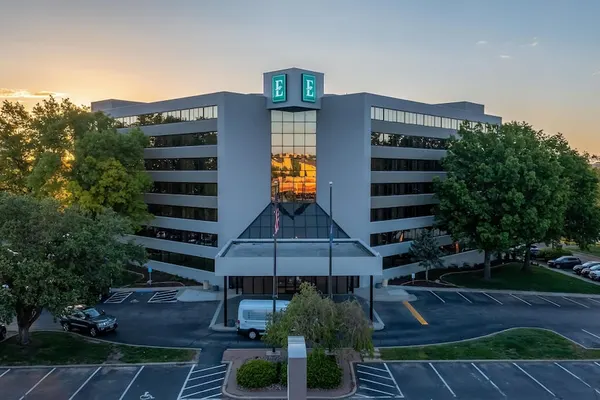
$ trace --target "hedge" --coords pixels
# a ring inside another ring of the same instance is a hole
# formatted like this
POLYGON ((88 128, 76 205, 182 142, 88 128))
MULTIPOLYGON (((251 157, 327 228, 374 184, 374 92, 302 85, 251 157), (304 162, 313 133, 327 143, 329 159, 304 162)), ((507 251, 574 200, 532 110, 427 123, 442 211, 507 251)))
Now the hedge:
POLYGON ((279 382, 277 363, 272 362, 260 359, 256 359, 252 360, 248 360, 238 369, 236 379, 238 385, 244 388, 253 389, 268 387, 279 382))
POLYGON ((307 388, 326 389, 332 389, 340 386, 342 378, 342 370, 338 365, 335 357, 326 355, 322 349, 314 349, 307 357, 307 388))
POLYGON ((555 259, 562 256, 569 256, 573 254, 571 251, 561 248, 544 248, 546 249, 541 249, 538 253, 536 257, 537 258, 545 260, 550 260, 555 259))

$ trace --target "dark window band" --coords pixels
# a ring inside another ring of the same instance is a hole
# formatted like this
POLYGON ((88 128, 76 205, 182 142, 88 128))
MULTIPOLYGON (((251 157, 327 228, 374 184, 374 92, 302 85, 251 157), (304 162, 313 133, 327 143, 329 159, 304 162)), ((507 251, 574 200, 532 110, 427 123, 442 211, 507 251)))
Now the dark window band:
POLYGON ((197 232, 149 226, 144 226, 141 230, 136 233, 136 235, 146 237, 192 244, 213 247, 218 247, 218 235, 213 233, 197 232))
POLYGON ((376 146, 398 147, 407 148, 439 149, 447 149, 447 139, 419 136, 415 136, 400 134, 393 134, 377 132, 371 132, 371 145, 376 146))
POLYGON ((403 206, 384 208, 379 208, 371 209, 371 222, 389 220, 420 217, 425 216, 433 216, 433 204, 427 204, 429 205, 409 206, 403 206))
POLYGON ((188 255, 166 251, 147 248, 148 258, 151 260, 174 264, 196 269, 203 270, 210 272, 215 272, 215 264, 214 259, 188 255))
POLYGON ((440 160, 407 159, 398 159, 376 158, 371 158, 371 170, 374 171, 443 171, 443 170, 440 160))
POLYGON ((157 216, 188 219, 209 221, 216 222, 217 220, 217 209, 211 208, 192 207, 154 204, 148 204, 148 211, 153 215, 157 216))
POLYGON ((202 133, 193 133, 169 135, 153 136, 149 136, 149 148, 174 147, 209 145, 217 145, 217 132, 204 132, 202 133))
POLYGON ((405 230, 400 230, 378 233, 370 235, 370 246, 376 246, 400 243, 410 241, 417 239, 422 232, 427 230, 431 230, 434 237, 442 236, 447 234, 446 232, 432 227, 426 227, 422 228, 416 228, 405 230))
POLYGON ((422 182, 420 183, 375 183, 371 184, 371 196, 394 196, 401 195, 424 194, 434 194, 433 182, 422 182))
POLYGON ((190 195, 211 196, 217 196, 218 192, 217 183, 194 183, 172 182, 153 182, 153 186, 151 189, 151 193, 168 194, 190 195))
POLYGON ((149 171, 160 171, 193 170, 199 171, 200 170, 217 170, 217 157, 209 157, 205 158, 187 158, 165 159, 145 159, 145 169, 149 171))

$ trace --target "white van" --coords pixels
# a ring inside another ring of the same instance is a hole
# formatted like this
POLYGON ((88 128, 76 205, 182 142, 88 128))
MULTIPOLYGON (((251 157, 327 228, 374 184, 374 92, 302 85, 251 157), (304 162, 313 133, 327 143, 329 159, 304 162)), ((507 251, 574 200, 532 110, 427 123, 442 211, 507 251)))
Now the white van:
MULTIPOLYGON (((237 333, 241 335, 247 335, 251 340, 255 340, 259 338, 260 334, 264 333, 266 328, 267 320, 268 315, 272 313, 273 307, 273 300, 242 300, 239 305, 238 312, 238 319, 236 324, 237 328, 237 333)), ((285 310, 290 301, 276 300, 276 311, 279 312, 285 310)))

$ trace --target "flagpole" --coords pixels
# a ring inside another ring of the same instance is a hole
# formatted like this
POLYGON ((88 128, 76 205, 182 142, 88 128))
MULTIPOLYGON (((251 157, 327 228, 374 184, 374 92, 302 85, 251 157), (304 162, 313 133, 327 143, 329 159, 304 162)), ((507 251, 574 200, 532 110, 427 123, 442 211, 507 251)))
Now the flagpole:
MULTIPOLYGON (((278 208, 279 186, 279 180, 277 180, 275 191, 274 202, 274 216, 275 220, 273 238, 274 247, 273 260, 273 277, 272 300, 272 315, 274 319, 276 311, 277 287, 278 287, 277 282, 277 236, 279 228, 279 212, 278 208)), ((271 352, 275 353, 276 350, 274 344, 271 352)))
POLYGON ((332 188, 333 182, 329 182, 329 212, 330 216, 329 249, 329 265, 328 288, 329 296, 331 299, 333 295, 332 288, 332 255, 333 233, 333 223, 332 200, 332 188))

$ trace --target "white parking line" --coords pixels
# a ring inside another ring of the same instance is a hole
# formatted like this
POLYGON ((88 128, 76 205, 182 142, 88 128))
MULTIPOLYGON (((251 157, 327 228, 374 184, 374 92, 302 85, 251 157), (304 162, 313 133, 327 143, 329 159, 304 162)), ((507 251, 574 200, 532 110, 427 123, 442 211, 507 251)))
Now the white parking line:
POLYGON ((384 366, 392 379, 393 382, 395 386, 398 391, 400 397, 404 398, 404 396, 397 383, 394 377, 386 363, 383 363, 384 366))
POLYGON ((472 301, 465 296, 461 293, 459 292, 455 292, 463 298, 468 302, 472 304, 472 301))
POLYGON ((560 296, 564 299, 572 302, 586 308, 591 308, 588 306, 583 304, 566 297, 562 296, 560 296))
POLYGON ((199 370, 193 370, 192 374, 193 373, 201 372, 218 368, 224 367, 227 365, 225 364, 221 364, 216 366, 201 369, 199 370))
POLYGON ((388 395, 393 397, 395 395, 392 393, 386 392, 379 390, 371 388, 367 386, 361 386, 361 389, 367 390, 371 391, 388 395))
POLYGON ((226 369, 225 371, 221 371, 219 372, 206 375, 198 376, 193 377, 188 380, 190 381, 207 377, 212 376, 213 376, 226 373, 226 369))
POLYGON ((594 300, 596 299, 588 298, 586 299, 589 300, 598 304, 600 304, 600 301, 594 300))
POLYGON ((144 368, 144 366, 141 366, 140 368, 128 385, 125 390, 122 394, 119 400, 123 400, 123 399, 132 385, 144 368))
POLYGON ((515 295, 511 294, 508 294, 511 296, 530 306, 531 306, 531 303, 530 303, 525 300, 520 298, 515 295))
MULTIPOLYGON (((581 378, 570 371, 566 368, 559 364, 560 363, 555 362, 554 364, 556 365, 575 378, 581 382, 589 388, 592 388, 591 385, 590 385, 581 378)), ((596 392, 596 393, 600 394, 600 392, 598 389, 594 388, 594 389, 596 392)))
POLYGON ((205 400, 213 398, 221 395, 222 393, 219 392, 219 393, 205 397, 201 400, 205 400))
POLYGON ((1 374, 0 373, 0 378, 1 378, 8 373, 11 369, 8 369, 5 371, 1 374))
POLYGON ((179 291, 180 290, 170 290, 168 291, 157 291, 148 301, 148 303, 171 303, 178 302, 176 298, 179 291))
POLYGON ((103 302, 106 304, 120 304, 124 302, 127 298, 133 294, 133 292, 116 292, 103 302))
POLYGON ((83 388, 100 370, 103 367, 98 367, 86 380, 76 391, 69 399, 70 400, 74 399, 75 397, 83 388))
POLYGON ((487 376, 473 363, 470 364, 489 382, 493 387, 497 389, 500 394, 504 397, 507 397, 492 380, 487 376))
POLYGON ((599 336, 584 329, 580 329, 584 332, 598 339, 600 339, 600 336, 599 336))
POLYGON ((456 397, 456 395, 450 387, 439 373, 435 368, 432 363, 428 363, 433 370, 435 372, 442 382, 452 395, 454 397, 456 397))
POLYGON ((210 380, 212 381, 205 382, 198 384, 186 387, 185 390, 193 389, 194 388, 205 385, 207 384, 216 382, 221 381, 224 379, 222 378, 217 378, 219 379, 210 380))
POLYGON ((360 381, 363 382, 368 382, 392 388, 396 388, 395 387, 394 385, 385 384, 380 382, 378 382, 364 378, 360 378, 360 381))
MULTIPOLYGON (((197 395, 201 393, 203 393, 217 389, 221 389, 221 386, 216 386, 218 387, 215 387, 203 390, 185 395, 180 397, 180 399, 183 399, 188 398, 191 396, 197 395)), ((219 394, 221 394, 220 391, 219 394)))
POLYGON ((538 295, 536 296, 543 300, 560 308, 561 306, 558 304, 541 296, 538 295))
POLYGON ((372 376, 377 377, 382 379, 391 380, 393 381, 393 379, 379 375, 373 374, 368 372, 357 370, 357 372, 363 374, 372 376))
POLYGON ((490 295, 484 292, 480 292, 490 298, 498 303, 498 304, 503 305, 503 303, 498 300, 490 295))
POLYGON ((445 300, 444 300, 439 296, 437 294, 430 290, 429 292, 439 299, 442 303, 446 303, 445 300))
POLYGON ((359 364, 358 367, 362 367, 371 369, 383 372, 386 372, 386 370, 373 367, 362 364, 359 364))
POLYGON ((594 362, 594 364, 599 367, 600 367, 600 364, 598 362, 594 362))
POLYGON ((22 400, 30 393, 47 377, 57 368, 54 368, 51 370, 43 377, 28 391, 18 400, 22 400))
POLYGON ((515 363, 511 363, 516 367, 545 390, 551 395, 556 398, 555 394, 546 387, 540 382, 522 368, 515 363))
POLYGON ((193 364, 190 368, 190 370, 187 375, 185 380, 179 393, 177 397, 179 400, 183 392, 186 388, 186 386, 191 375, 193 371, 195 366, 193 364))

